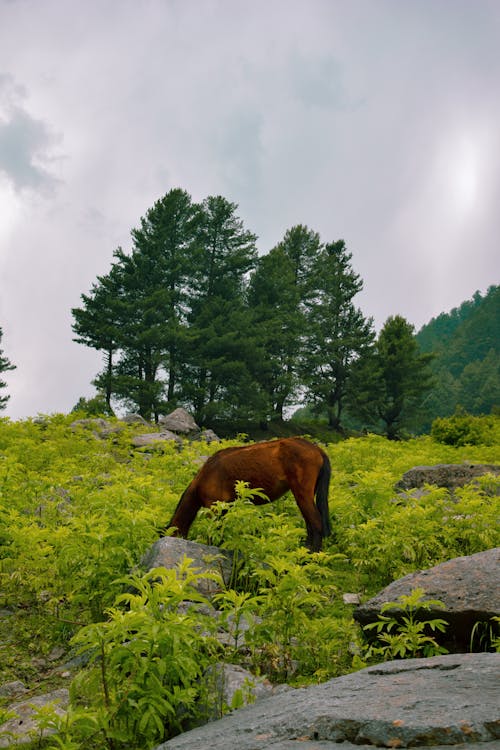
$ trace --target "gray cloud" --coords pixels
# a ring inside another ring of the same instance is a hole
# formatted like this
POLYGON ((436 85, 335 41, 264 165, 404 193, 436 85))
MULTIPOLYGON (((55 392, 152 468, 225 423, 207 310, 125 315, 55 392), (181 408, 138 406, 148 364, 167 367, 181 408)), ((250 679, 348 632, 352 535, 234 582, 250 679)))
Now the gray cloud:
POLYGON ((40 191, 52 190, 58 182, 50 168, 54 158, 52 154, 54 145, 60 141, 45 122, 32 116, 21 104, 27 97, 26 88, 16 84, 13 77, 3 73, 0 77, 0 95, 3 101, 3 114, 0 109, 0 170, 7 178, 16 190, 29 189, 40 191))
POLYGON ((417 327, 498 281, 500 166, 500 56, 500 5, 497 0, 377 0, 213 0, 201 3, 122 0, 67 0, 25 0, 1 5, 0 45, 4 75, 0 77, 0 312, 5 352, 19 367, 9 375, 9 415, 18 416, 71 408, 81 395, 91 395, 90 382, 100 366, 98 354, 72 343, 70 310, 98 276, 107 273, 115 247, 130 248, 130 231, 154 202, 169 189, 180 185, 197 200, 218 193, 237 203, 246 227, 258 235, 259 252, 267 252, 293 224, 306 223, 328 242, 342 237, 353 255, 353 266, 365 282, 360 304, 380 327, 389 315, 402 314, 417 327), (60 146, 54 131, 64 133, 64 160, 56 153, 60 146))

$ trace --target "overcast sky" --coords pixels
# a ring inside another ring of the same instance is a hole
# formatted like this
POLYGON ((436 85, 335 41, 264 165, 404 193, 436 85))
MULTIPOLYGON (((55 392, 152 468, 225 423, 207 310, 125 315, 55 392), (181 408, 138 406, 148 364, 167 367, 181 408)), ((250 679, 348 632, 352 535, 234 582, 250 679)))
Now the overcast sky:
POLYGON ((71 311, 99 274, 108 273, 114 248, 130 249, 130 231, 155 201, 175 186, 187 190, 196 202, 217 193, 238 204, 245 227, 258 235, 259 253, 268 252, 292 225, 302 223, 319 232, 323 241, 345 240, 365 289, 355 300, 379 329, 390 315, 401 314, 418 329, 431 318, 499 282, 500 192, 500 0, 0 0, 0 322, 4 335, 0 347, 18 368, 6 376, 11 397, 4 415, 17 418, 70 410, 81 395, 94 395, 90 381, 102 367, 98 353, 72 342, 71 311))

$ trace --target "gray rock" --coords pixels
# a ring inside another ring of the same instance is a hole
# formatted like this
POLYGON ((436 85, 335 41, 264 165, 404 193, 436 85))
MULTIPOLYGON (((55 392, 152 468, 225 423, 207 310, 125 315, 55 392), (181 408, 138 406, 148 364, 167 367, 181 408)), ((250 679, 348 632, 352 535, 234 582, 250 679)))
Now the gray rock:
POLYGON ((235 702, 241 700, 244 705, 253 704, 257 699, 270 696, 273 688, 270 682, 262 677, 257 677, 239 665, 227 664, 221 662, 211 668, 207 674, 210 690, 205 711, 206 719, 212 721, 219 718, 227 709, 235 706, 235 702))
POLYGON ((69 702, 69 691, 65 689, 59 689, 45 695, 33 696, 22 701, 13 703, 7 709, 16 713, 16 717, 9 720, 0 726, 0 747, 12 747, 25 744, 35 739, 53 734, 53 730, 45 729, 41 730, 34 717, 35 710, 43 707, 53 702, 55 710, 59 715, 63 715, 69 702), (7 733, 11 734, 10 738, 7 733))
POLYGON ((487 474, 500 475, 500 466, 492 464, 473 464, 465 463, 463 464, 440 464, 433 466, 418 466, 411 469, 405 473, 400 481, 395 485, 396 489, 403 490, 407 490, 415 488, 420 488, 427 484, 441 487, 445 487, 451 490, 469 483, 478 477, 487 474))
POLYGON ((184 408, 177 408, 168 415, 159 417, 159 423, 168 430, 180 434, 186 434, 199 433, 200 429, 191 415, 184 408))
POLYGON ((342 597, 343 599, 343 603, 349 605, 359 605, 360 603, 360 595, 356 593, 344 593, 342 597))
POLYGON ((137 448, 144 447, 153 447, 169 442, 174 442, 177 444, 182 444, 181 440, 177 435, 170 431, 166 430, 162 430, 161 432, 146 433, 133 436, 131 441, 133 446, 137 448))
POLYGON ((8 682, 0 685, 0 697, 9 697, 27 692, 27 689, 23 683, 18 680, 8 682))
POLYGON ((291 690, 239 710, 219 720, 181 735, 160 745, 156 750, 253 750, 332 749, 356 747, 390 747, 435 746, 488 750, 498 749, 500 736, 500 681, 498 675, 500 655, 484 653, 457 655, 389 662, 306 688, 291 690))
MULTIPOLYGON (((146 570, 158 567, 175 568, 185 558, 192 560, 194 568, 199 572, 214 573, 221 575, 225 586, 229 585, 232 572, 232 554, 221 550, 217 547, 205 545, 180 538, 172 537, 164 537, 157 540, 141 561, 140 567, 146 570)), ((222 588, 217 582, 208 578, 201 578, 198 583, 197 588, 200 593, 208 597, 220 592, 222 588)))
POLYGON ((214 431, 210 429, 207 429, 202 431, 200 436, 200 440, 204 441, 209 444, 213 442, 221 442, 221 440, 214 431))
POLYGON ((140 415, 135 413, 129 413, 120 419, 120 421, 126 424, 137 424, 148 425, 147 421, 140 415))
POLYGON ((468 556, 455 558, 426 570, 410 574, 390 584, 376 596, 360 606, 354 612, 354 617, 362 626, 374 621, 379 617, 382 604, 395 601, 403 594, 408 595, 413 589, 422 588, 428 599, 439 599, 444 603, 444 609, 431 608, 426 614, 426 618, 437 617, 447 620, 450 625, 445 634, 434 633, 434 637, 450 650, 469 651, 472 630, 476 622, 487 621, 500 614, 500 547, 468 556))

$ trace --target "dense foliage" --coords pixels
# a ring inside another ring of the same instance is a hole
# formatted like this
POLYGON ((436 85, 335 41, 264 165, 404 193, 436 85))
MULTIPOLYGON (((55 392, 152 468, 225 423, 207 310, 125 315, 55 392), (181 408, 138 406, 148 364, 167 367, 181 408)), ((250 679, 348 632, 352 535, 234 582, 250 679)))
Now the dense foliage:
POLYGON ((484 299, 478 292, 472 301, 432 321, 415 336, 413 326, 398 314, 388 318, 376 339, 372 318, 366 318, 354 302, 364 284, 352 266, 352 257, 343 240, 324 242, 316 231, 299 224, 286 231, 282 240, 266 254, 257 255, 256 236, 245 228, 235 205, 219 195, 195 204, 187 192, 177 187, 158 200, 131 232, 132 250, 116 249, 109 274, 98 277, 88 294, 82 294, 82 306, 73 309, 75 340, 103 352, 104 367, 94 380, 107 412, 122 405, 151 420, 181 404, 191 410, 199 424, 215 427, 223 423, 251 422, 263 426, 286 415, 291 408, 303 405, 334 429, 368 429, 386 433, 392 439, 429 430, 433 418, 451 415, 459 404, 473 414, 490 413, 499 402, 500 367, 497 332, 500 324, 499 287, 491 287, 484 299))
POLYGON ((192 538, 238 551, 233 586, 222 591, 217 602, 228 637, 224 647, 214 638, 213 621, 202 609, 178 609, 182 600, 203 601, 193 590, 198 574, 187 562, 177 571, 158 570, 150 574, 130 573, 170 517, 180 495, 205 456, 221 446, 194 442, 179 450, 171 444, 150 452, 130 449, 133 428, 117 422, 105 438, 97 439, 92 424, 69 426, 73 417, 58 415, 19 422, 0 421, 0 610, 0 683, 18 678, 28 684, 32 694, 68 681, 56 667, 80 651, 85 660, 71 687, 71 708, 63 720, 46 709, 43 720, 58 731, 46 747, 68 750, 145 749, 190 726, 202 713, 208 695, 215 693, 210 667, 219 661, 238 662, 274 680, 298 684, 326 679, 360 667, 370 658, 385 658, 386 653, 418 655, 428 648, 409 612, 405 633, 395 632, 381 652, 368 649, 341 594, 356 591, 366 598, 395 578, 457 555, 473 553, 498 545, 498 503, 491 491, 496 480, 488 477, 457 492, 453 502, 446 490, 433 488, 421 499, 408 494, 393 503, 395 481, 413 465, 467 461, 494 462, 498 457, 498 419, 487 431, 490 445, 450 445, 425 438, 396 443, 374 435, 326 446, 333 468, 330 502, 333 532, 322 553, 310 554, 301 546, 305 526, 291 497, 260 508, 249 504, 249 488, 240 487, 240 498, 226 514, 200 514, 192 529, 192 538))
POLYGON ((73 309, 75 340, 104 353, 104 368, 94 381, 111 409, 112 402, 126 404, 149 420, 181 403, 193 412, 198 423, 211 425, 215 419, 252 419, 263 423, 274 417, 282 418, 286 407, 304 398, 326 412, 331 426, 339 426, 343 405, 353 386, 349 375, 353 363, 369 350, 374 336, 371 319, 365 319, 353 301, 364 285, 351 266, 352 257, 342 240, 324 244, 317 233, 302 225, 293 226, 267 255, 257 257, 255 235, 245 229, 236 212, 237 206, 220 196, 211 196, 196 205, 185 191, 175 188, 155 203, 132 232, 132 252, 116 249, 110 273, 97 279, 89 294, 82 294, 82 306, 73 309))
POLYGON ((427 430, 435 417, 444 417, 452 415, 458 405, 472 415, 487 414, 500 406, 500 286, 491 286, 483 297, 478 291, 472 299, 448 313, 443 313, 423 327, 417 335, 417 341, 423 351, 433 353, 435 357, 431 365, 434 373, 434 387, 427 400, 422 428, 427 430))

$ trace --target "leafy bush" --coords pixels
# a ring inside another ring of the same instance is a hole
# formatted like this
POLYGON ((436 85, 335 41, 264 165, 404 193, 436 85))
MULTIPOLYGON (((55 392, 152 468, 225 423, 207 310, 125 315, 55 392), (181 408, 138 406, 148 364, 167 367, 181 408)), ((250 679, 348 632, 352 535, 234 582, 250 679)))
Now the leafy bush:
POLYGON ((458 413, 450 417, 435 419, 432 424, 431 433, 432 438, 438 442, 456 447, 470 445, 492 445, 500 443, 500 418, 494 415, 488 416, 474 416, 464 413, 458 413))
POLYGON ((90 743, 95 736, 104 737, 107 745, 114 748, 136 746, 149 747, 186 728, 196 712, 196 705, 204 686, 203 678, 217 651, 217 642, 205 631, 210 630, 211 622, 192 607, 183 613, 179 608, 183 601, 207 605, 208 601, 193 588, 201 575, 194 572, 187 560, 177 571, 158 568, 141 577, 133 575, 125 581, 134 591, 117 597, 116 605, 107 612, 107 621, 83 627, 73 639, 80 653, 89 657, 89 666, 81 672, 72 685, 73 706, 86 706, 84 723, 74 721, 71 733, 90 743))
POLYGON ((367 659, 382 657, 385 660, 400 658, 412 658, 427 657, 447 653, 446 649, 438 644, 436 640, 429 632, 444 632, 448 624, 445 620, 438 618, 431 618, 423 616, 423 612, 438 607, 444 607, 443 603, 438 600, 424 598, 425 594, 424 590, 417 588, 408 595, 401 595, 396 602, 387 602, 381 606, 381 614, 376 622, 364 626, 365 631, 375 630, 377 636, 376 641, 367 648, 365 655, 367 659))

